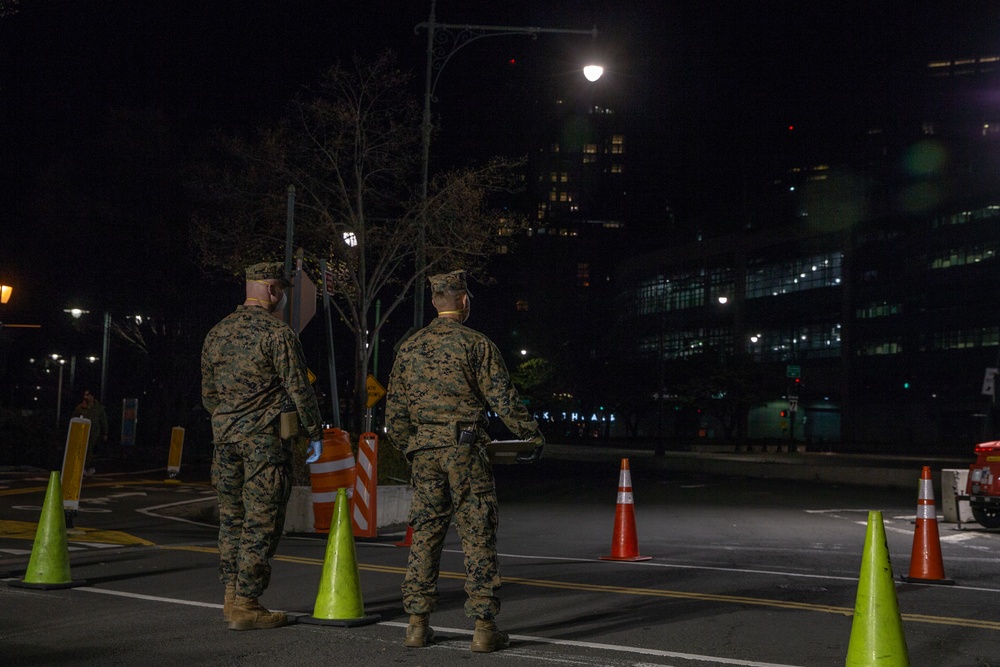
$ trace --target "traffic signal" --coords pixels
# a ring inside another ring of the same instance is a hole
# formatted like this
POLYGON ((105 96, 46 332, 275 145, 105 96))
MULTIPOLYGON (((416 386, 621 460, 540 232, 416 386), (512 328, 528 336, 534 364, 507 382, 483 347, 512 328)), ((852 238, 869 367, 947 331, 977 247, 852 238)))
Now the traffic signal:
POLYGON ((787 416, 787 410, 781 410, 780 413, 780 417, 782 418, 786 418, 787 416))

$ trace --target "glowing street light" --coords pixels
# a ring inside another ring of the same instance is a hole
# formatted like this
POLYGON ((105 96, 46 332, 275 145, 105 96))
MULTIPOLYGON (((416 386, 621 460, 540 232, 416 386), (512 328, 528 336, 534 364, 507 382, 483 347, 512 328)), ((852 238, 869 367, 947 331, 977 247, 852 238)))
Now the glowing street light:
POLYGON ((602 66, 594 64, 583 67, 583 73, 586 79, 591 82, 595 82, 603 76, 604 69, 602 66))
MULTIPOLYGON (((556 29, 533 27, 454 24, 436 22, 435 14, 436 0, 432 0, 428 21, 418 24, 413 31, 417 34, 422 29, 427 30, 427 42, 424 104, 422 122, 422 162, 421 201, 426 203, 428 194, 429 151, 432 131, 431 114, 431 105, 439 78, 445 66, 457 52, 469 44, 482 38, 509 35, 529 35, 534 39, 543 33, 590 35, 594 41, 598 34, 597 27, 590 30, 556 29)), ((414 282, 414 312, 413 331, 422 328, 424 319, 424 287, 421 279, 426 268, 425 221, 420 227, 416 244, 416 258, 417 278, 414 282)), ((603 68, 596 65, 589 65, 583 69, 585 77, 593 83, 603 74, 603 68)))

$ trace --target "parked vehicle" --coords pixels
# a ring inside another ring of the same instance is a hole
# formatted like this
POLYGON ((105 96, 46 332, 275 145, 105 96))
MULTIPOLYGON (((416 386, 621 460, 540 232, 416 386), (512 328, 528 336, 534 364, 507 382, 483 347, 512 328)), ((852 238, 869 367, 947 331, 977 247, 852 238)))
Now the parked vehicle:
POLYGON ((970 468, 967 486, 967 493, 971 510, 976 521, 985 527, 993 529, 1000 528, 1000 441, 992 441, 978 444, 975 448, 977 460, 970 468))

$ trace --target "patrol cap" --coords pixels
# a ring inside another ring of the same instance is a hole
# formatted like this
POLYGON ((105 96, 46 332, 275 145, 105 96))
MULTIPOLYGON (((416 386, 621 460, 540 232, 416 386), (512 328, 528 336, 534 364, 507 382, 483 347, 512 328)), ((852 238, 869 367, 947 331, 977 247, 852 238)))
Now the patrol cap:
POLYGON ((468 292, 466 277, 466 272, 463 270, 457 270, 448 273, 433 275, 428 278, 431 288, 432 294, 438 294, 458 292, 468 292))
POLYGON ((279 262, 262 262, 249 266, 246 270, 246 281, 265 280, 277 280, 287 285, 287 281, 285 280, 283 263, 279 262))

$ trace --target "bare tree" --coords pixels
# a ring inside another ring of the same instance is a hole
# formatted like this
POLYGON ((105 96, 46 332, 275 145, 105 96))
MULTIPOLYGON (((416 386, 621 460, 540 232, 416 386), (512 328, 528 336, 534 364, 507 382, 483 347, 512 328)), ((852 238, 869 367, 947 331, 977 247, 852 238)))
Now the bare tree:
MULTIPOLYGON (((489 207, 491 195, 512 187, 515 162, 501 159, 440 174, 431 180, 426 201, 417 195, 420 120, 417 105, 407 92, 410 75, 396 68, 392 54, 385 54, 370 64, 355 60, 349 68, 334 66, 324 73, 317 88, 299 95, 280 127, 266 131, 257 143, 234 142, 237 171, 214 183, 215 201, 226 204, 196 222, 196 235, 204 263, 237 273, 250 259, 274 254, 283 230, 284 183, 296 187, 296 241, 312 258, 326 257, 334 273, 334 306, 354 336, 354 406, 365 406, 365 381, 375 340, 383 323, 431 273, 462 267, 476 273, 499 248, 499 230, 513 223, 489 207), (425 238, 425 264, 416 263, 417 238, 425 238), (383 318, 374 322, 375 301, 381 300, 383 318)), ((352 412, 353 426, 360 425, 361 408, 352 412)))

